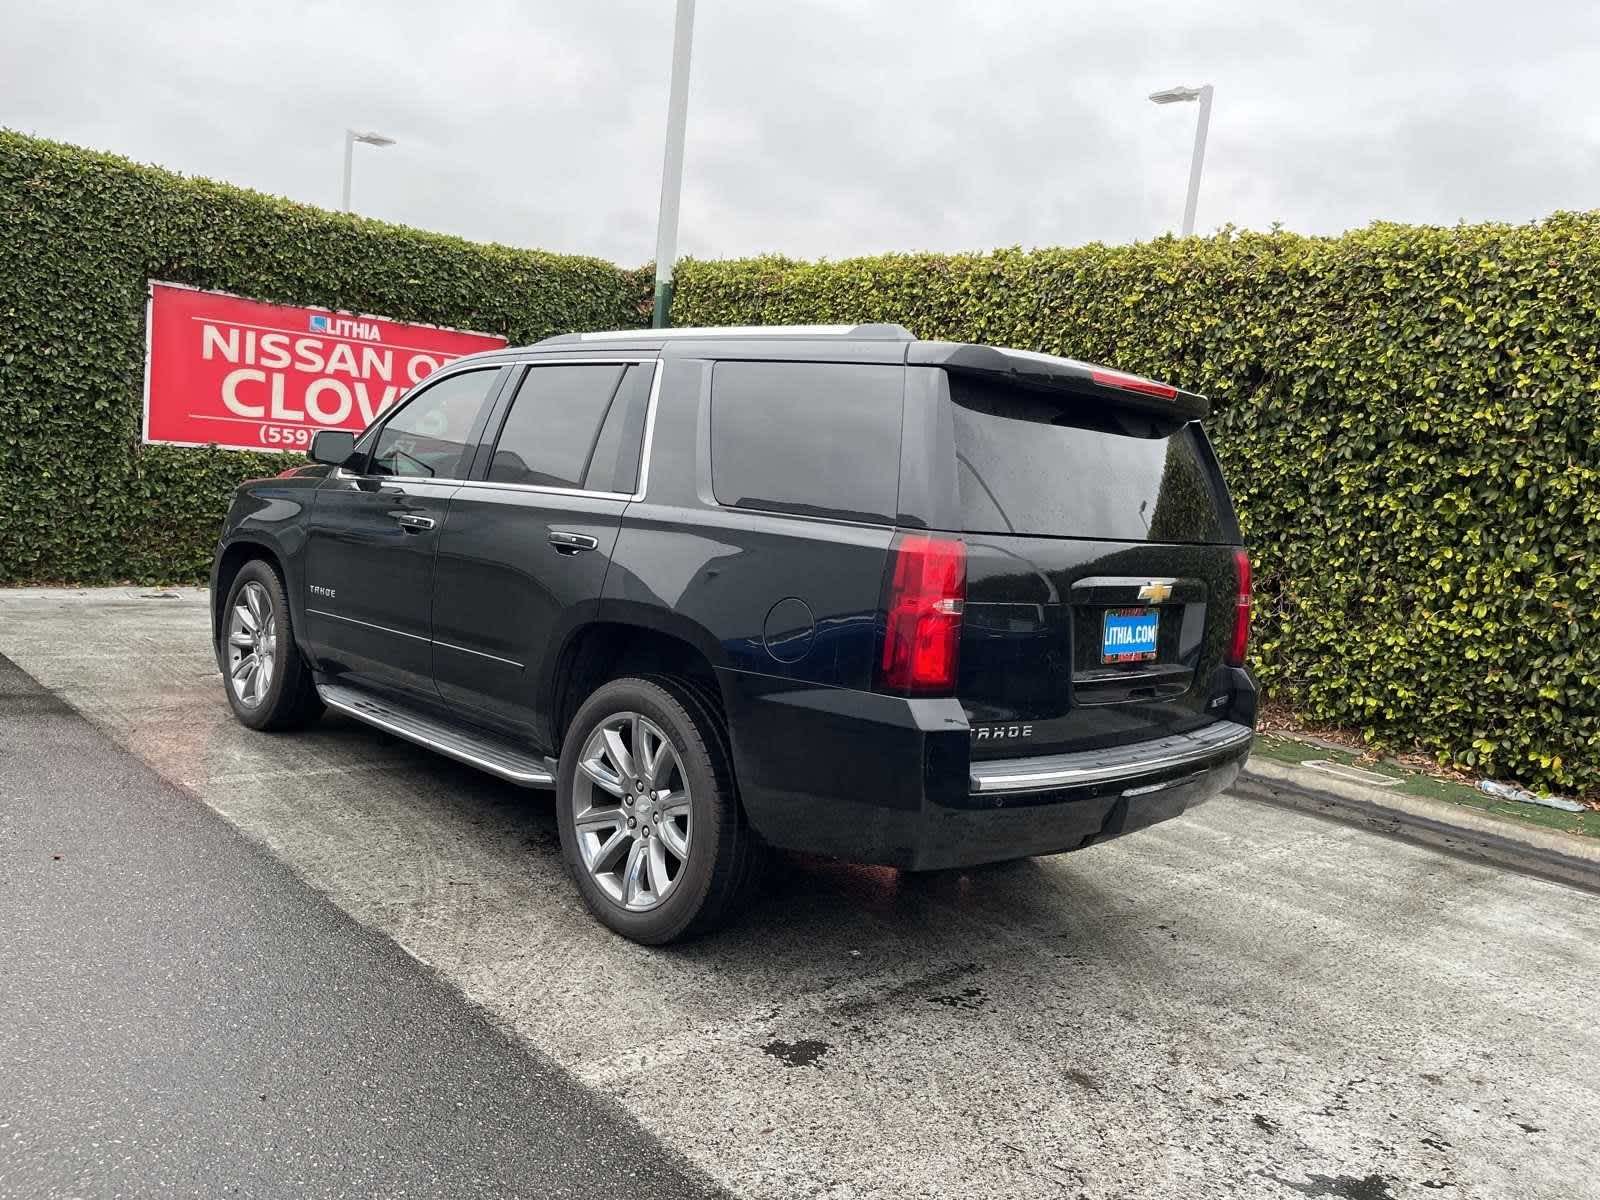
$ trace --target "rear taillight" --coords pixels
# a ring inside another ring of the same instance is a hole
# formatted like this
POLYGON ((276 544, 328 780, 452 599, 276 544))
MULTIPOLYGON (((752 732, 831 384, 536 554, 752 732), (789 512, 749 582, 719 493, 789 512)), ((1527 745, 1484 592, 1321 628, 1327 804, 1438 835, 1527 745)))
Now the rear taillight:
POLYGON ((956 684, 961 627, 966 588, 966 547, 959 539, 931 535, 901 533, 892 544, 885 605, 886 631, 878 681, 885 690, 920 695, 953 693, 956 684))
POLYGON ((1229 665, 1243 667, 1249 640, 1252 600, 1252 577, 1250 560, 1246 551, 1241 549, 1234 552, 1234 556, 1237 578, 1237 589, 1232 636, 1226 661, 1229 665))

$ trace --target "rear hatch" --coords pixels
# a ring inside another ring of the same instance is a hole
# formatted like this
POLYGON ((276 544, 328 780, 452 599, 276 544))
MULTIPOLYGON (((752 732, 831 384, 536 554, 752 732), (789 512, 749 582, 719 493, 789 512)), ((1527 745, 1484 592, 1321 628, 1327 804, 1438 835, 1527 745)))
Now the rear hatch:
POLYGON ((1222 669, 1233 637, 1238 591, 1238 527, 1216 461, 1194 414, 1205 409, 1203 399, 1107 371, 1080 387, 1041 384, 995 374, 947 369, 959 505, 958 529, 967 547, 966 601, 960 636, 957 694, 973 727, 973 759, 1102 748, 1190 730, 1226 714, 1230 674, 1222 669))

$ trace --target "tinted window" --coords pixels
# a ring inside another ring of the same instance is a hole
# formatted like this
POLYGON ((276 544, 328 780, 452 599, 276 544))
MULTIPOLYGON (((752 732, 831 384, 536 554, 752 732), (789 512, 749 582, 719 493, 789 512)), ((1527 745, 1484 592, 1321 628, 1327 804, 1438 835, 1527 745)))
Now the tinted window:
POLYGON ((1124 426, 1112 410, 1085 411, 1084 401, 973 381, 951 374, 951 391, 963 527, 968 532, 1004 532, 1135 541, 1184 542, 1227 542, 1232 513, 1197 425, 1186 426, 1169 436, 1138 436, 1152 432, 1148 421, 1130 416, 1124 426))
POLYGON ((538 365, 527 370, 500 433, 488 474, 489 480, 527 485, 581 488, 604 421, 623 376, 624 365, 538 365))
POLYGON ((464 468, 462 460, 481 406, 498 373, 498 368, 457 373, 425 387, 396 412, 381 430, 369 468, 370 474, 418 477, 459 478, 464 468))
POLYGON ((628 367, 601 428, 584 482, 586 490, 631 494, 636 490, 649 396, 654 374, 654 364, 644 363, 628 367))
POLYGON ((714 492, 720 504, 876 521, 892 521, 897 504, 904 369, 898 366, 795 363, 721 362, 714 368, 711 419, 711 459, 714 492))

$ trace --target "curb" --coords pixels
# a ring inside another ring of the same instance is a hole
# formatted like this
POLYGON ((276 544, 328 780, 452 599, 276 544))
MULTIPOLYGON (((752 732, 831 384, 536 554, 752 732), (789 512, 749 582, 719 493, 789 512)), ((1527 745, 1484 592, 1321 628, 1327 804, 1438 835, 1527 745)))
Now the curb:
POLYGON ((1320 774, 1269 759, 1251 758, 1230 790, 1235 795, 1360 825, 1376 831, 1544 878, 1600 892, 1600 841, 1522 826, 1443 801, 1404 794, 1320 774))

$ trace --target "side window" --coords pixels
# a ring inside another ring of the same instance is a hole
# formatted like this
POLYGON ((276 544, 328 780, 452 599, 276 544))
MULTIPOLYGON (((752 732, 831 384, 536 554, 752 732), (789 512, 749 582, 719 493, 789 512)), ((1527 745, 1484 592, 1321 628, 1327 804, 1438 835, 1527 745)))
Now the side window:
POLYGON ((369 473, 378 476, 460 478, 473 425, 500 368, 461 372, 433 383, 405 404, 381 429, 370 463, 369 473))
POLYGON ((600 446, 611 429, 610 415, 623 399, 625 377, 638 374, 624 364, 530 366, 502 426, 487 476, 490 481, 527 485, 578 489, 613 490, 585 480, 605 475, 608 484, 620 454, 622 430, 612 435, 608 461, 598 473, 591 467, 599 461, 600 446))
POLYGON ((711 467, 716 500, 725 505, 874 521, 892 521, 897 508, 904 370, 900 366, 729 361, 715 365, 711 401, 711 467))
POLYGON ((649 397, 656 367, 652 362, 629 365, 598 435, 583 486, 586 490, 632 494, 637 486, 649 397))

